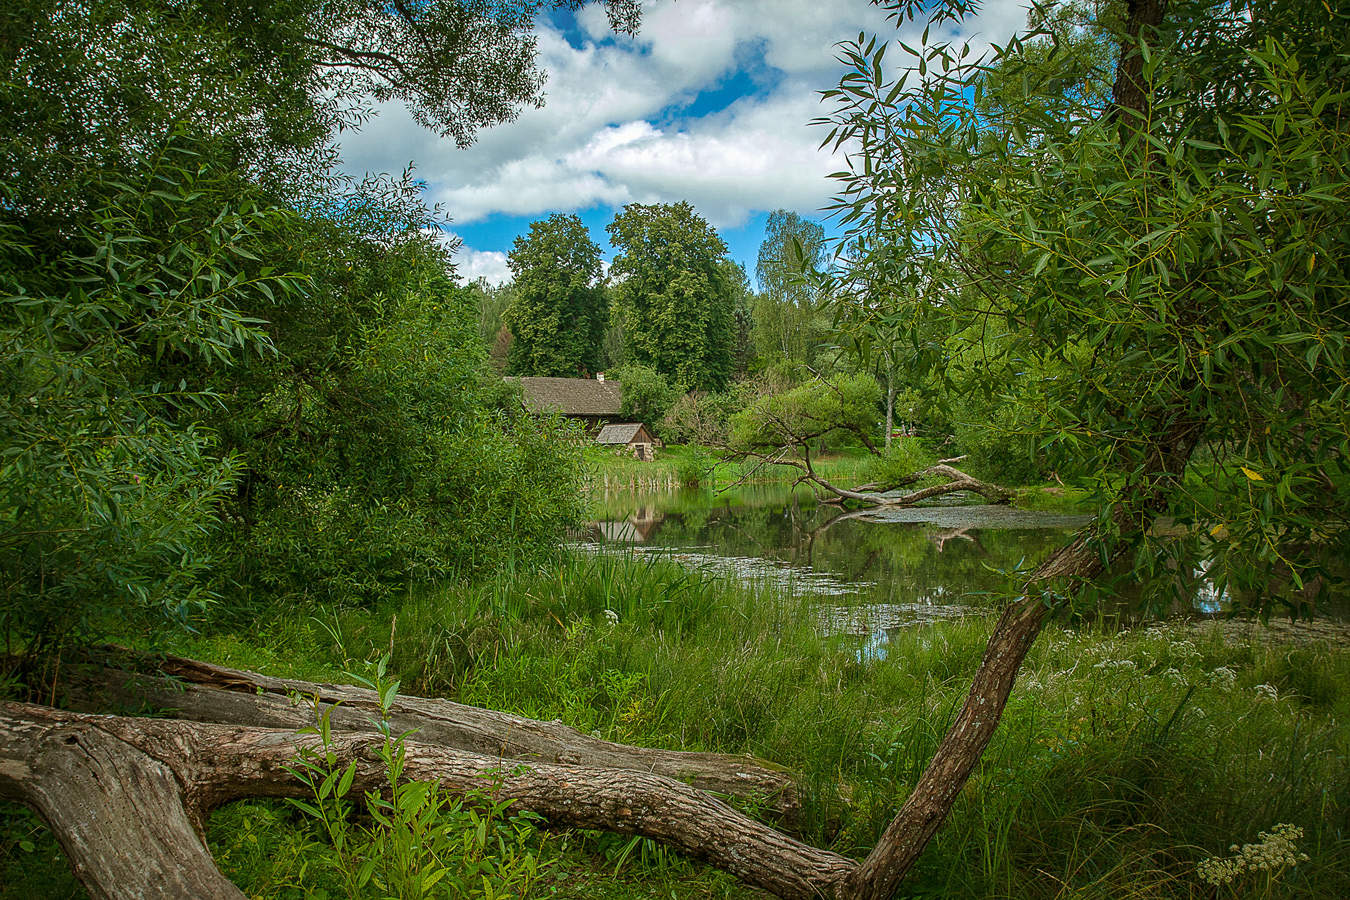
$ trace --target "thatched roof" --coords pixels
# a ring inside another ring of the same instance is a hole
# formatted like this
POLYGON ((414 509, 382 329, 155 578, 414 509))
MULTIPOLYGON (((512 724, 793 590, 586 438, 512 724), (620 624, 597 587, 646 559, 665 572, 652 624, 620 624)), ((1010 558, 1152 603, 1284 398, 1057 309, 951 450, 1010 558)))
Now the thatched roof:
POLYGON ((525 407, 535 413, 557 412, 567 416, 616 416, 620 414, 621 398, 621 387, 618 382, 576 378, 548 377, 519 377, 506 380, 519 382, 523 389, 525 407))
POLYGON ((597 434, 596 444, 625 445, 641 438, 643 443, 651 443, 652 439, 642 423, 635 424, 615 424, 607 425, 597 434))

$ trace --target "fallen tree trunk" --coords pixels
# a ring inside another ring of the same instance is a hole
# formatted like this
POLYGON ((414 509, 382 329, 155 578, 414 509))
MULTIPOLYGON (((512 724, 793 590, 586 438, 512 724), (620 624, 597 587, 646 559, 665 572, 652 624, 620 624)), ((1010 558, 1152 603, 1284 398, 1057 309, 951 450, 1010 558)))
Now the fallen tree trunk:
POLYGON ((981 481, 953 467, 945 461, 907 475, 888 488, 878 485, 852 489, 839 488, 812 472, 808 473, 807 480, 834 494, 840 500, 852 500, 882 507, 904 508, 932 498, 958 492, 967 491, 981 495, 994 504, 1009 504, 1013 497, 1012 492, 998 485, 981 481), (894 492, 899 488, 933 477, 947 478, 946 482, 902 494, 894 492))
MULTIPOLYGON (((309 789, 286 770, 304 748, 317 749, 316 739, 287 730, 171 720, 83 714, 27 704, 0 702, 0 796, 30 804, 52 826, 79 878, 95 898, 243 897, 217 870, 197 831, 208 812, 224 802, 247 797, 304 797, 309 789)), ((739 812, 706 793, 663 775, 632 770, 510 761, 408 739, 404 776, 411 780, 436 782, 454 794, 481 791, 487 777, 495 801, 511 800, 515 809, 534 811, 556 824, 602 829, 654 838, 780 897, 801 900, 830 895, 858 865, 850 859, 803 844, 739 812)), ((387 784, 378 731, 335 732, 329 745, 341 766, 356 761, 354 791, 381 790, 387 784)))
MULTIPOLYGON (((749 756, 630 746, 596 738, 556 721, 546 722, 445 700, 398 695, 388 715, 395 733, 416 730, 417 741, 504 760, 569 764, 654 773, 683 781, 701 790, 752 801, 789 823, 795 820, 800 803, 790 772, 749 756)), ((91 712, 152 709, 166 711, 184 720, 296 730, 314 724, 316 703, 333 707, 330 714, 334 729, 366 732, 380 712, 376 692, 362 687, 276 678, 173 656, 154 658, 120 652, 112 657, 131 664, 126 668, 103 665, 92 671, 69 671, 62 684, 67 707, 91 712), (147 675, 128 670, 154 667, 147 675)))
POLYGON ((811 484, 829 495, 823 502, 839 503, 853 501, 876 507, 905 508, 933 498, 959 492, 972 492, 995 504, 1006 504, 1012 501, 1014 493, 998 485, 982 481, 950 465, 965 457, 941 460, 932 466, 908 474, 887 485, 871 484, 850 489, 840 487, 823 478, 815 469, 808 449, 804 451, 801 459, 791 455, 792 447, 783 447, 771 455, 741 450, 743 455, 759 460, 758 465, 783 466, 794 468, 802 472, 795 483, 811 484), (898 489, 930 478, 945 478, 945 482, 906 493, 897 493, 898 489))

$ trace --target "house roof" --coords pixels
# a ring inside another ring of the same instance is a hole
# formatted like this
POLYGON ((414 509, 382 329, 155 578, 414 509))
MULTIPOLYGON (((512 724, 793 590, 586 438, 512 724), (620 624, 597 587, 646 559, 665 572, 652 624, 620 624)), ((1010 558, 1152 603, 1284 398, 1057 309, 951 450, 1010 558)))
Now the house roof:
POLYGON ((597 435, 596 442, 600 444, 627 444, 635 440, 641 432, 645 435, 645 427, 642 423, 628 424, 612 424, 604 426, 597 435))
POLYGON ((578 378, 544 377, 531 376, 506 379, 519 382, 522 388, 526 408, 535 413, 558 412, 564 415, 583 416, 617 416, 620 412, 622 392, 619 382, 578 378))

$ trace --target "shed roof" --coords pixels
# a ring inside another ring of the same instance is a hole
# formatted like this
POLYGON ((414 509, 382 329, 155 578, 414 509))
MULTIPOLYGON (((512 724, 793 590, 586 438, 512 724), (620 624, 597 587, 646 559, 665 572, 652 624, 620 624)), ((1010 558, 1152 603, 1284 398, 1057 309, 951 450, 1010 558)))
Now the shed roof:
POLYGON ((604 426, 597 435, 596 442, 600 444, 627 444, 634 441, 641 432, 650 443, 650 436, 645 434, 645 426, 641 423, 632 423, 628 424, 612 424, 604 426))
POLYGON ((519 382, 523 389, 525 407, 534 413, 558 412, 564 415, 589 416, 617 416, 620 411, 622 394, 619 382, 576 378, 530 376, 506 379, 519 382))

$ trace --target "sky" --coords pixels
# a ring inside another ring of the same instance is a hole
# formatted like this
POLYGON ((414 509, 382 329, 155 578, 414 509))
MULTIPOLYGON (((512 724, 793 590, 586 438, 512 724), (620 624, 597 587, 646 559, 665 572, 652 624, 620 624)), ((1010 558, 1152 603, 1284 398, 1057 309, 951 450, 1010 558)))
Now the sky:
MULTIPOLYGON (((600 5, 551 14, 538 24, 538 64, 547 75, 545 107, 524 109, 517 120, 481 130, 474 145, 464 150, 416 124, 400 104, 387 104, 358 132, 342 136, 343 167, 352 174, 401 171, 411 162, 427 187, 427 201, 441 205, 462 244, 455 258, 460 278, 501 283, 511 278, 506 259, 515 237, 528 232, 529 223, 556 213, 578 214, 608 260, 614 255, 604 228, 627 203, 689 203, 714 226, 752 278, 769 211, 783 207, 830 227, 823 210, 833 193, 829 173, 843 168, 843 160, 818 147, 825 130, 807 123, 830 112, 818 92, 835 86, 844 68, 835 60, 835 44, 864 32, 917 44, 921 25, 899 31, 865 0, 653 0, 645 4, 641 32, 634 37, 613 35, 600 5)), ((951 32, 930 38, 968 40, 976 51, 1004 41, 1025 24, 1025 0, 986 0, 979 15, 951 32)))

